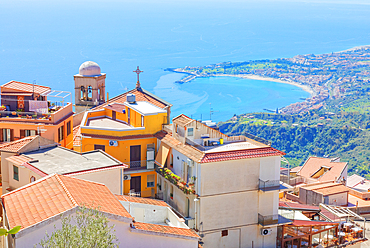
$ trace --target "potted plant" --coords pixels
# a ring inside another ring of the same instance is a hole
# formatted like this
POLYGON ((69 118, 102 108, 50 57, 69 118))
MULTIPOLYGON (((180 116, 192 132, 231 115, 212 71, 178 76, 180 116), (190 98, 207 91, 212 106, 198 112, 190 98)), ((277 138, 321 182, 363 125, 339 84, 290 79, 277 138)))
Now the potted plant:
POLYGON ((173 201, 173 193, 170 193, 170 197, 173 201))
POLYGON ((158 182, 157 185, 157 186, 159 190, 161 190, 161 186, 158 182))

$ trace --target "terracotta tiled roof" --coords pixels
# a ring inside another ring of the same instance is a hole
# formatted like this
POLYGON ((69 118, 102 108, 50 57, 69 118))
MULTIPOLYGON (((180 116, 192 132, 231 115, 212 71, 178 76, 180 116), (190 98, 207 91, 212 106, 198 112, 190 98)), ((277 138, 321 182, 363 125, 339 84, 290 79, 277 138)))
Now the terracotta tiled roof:
POLYGON ((331 158, 326 158, 310 157, 306 162, 301 169, 296 175, 300 176, 313 179, 312 175, 319 170, 320 170, 320 168, 324 166, 330 168, 327 172, 326 172, 320 177, 317 180, 321 182, 328 181, 334 181, 338 180, 343 172, 347 166, 347 162, 331 162, 331 158))
POLYGON ((201 163, 217 162, 221 161, 234 160, 252 158, 262 157, 275 156, 280 156, 285 155, 285 153, 271 147, 266 147, 264 148, 259 148, 249 149, 234 151, 230 151, 213 153, 209 153, 205 154, 205 155, 201 161, 201 163))
POLYGON ((194 120, 190 118, 183 114, 182 114, 178 116, 174 118, 173 118, 172 122, 175 124, 177 124, 181 126, 185 126, 193 121, 194 121, 194 120))
POLYGON ((114 195, 104 184, 92 182, 65 176, 58 175, 67 190, 78 205, 82 206, 85 204, 93 204, 94 207, 99 207, 99 210, 105 212, 126 217, 131 218, 130 214, 126 210, 115 197, 114 195))
POLYGON ((64 212, 77 206, 89 206, 100 207, 100 211, 131 218, 129 214, 125 209, 105 185, 71 177, 54 174, 43 178, 35 182, 15 190, 2 196, 2 200, 5 208, 10 228, 21 224, 23 229, 64 212))
POLYGON ((183 143, 173 138, 171 134, 167 134, 166 132, 162 131, 158 132, 154 136, 160 140, 165 144, 176 150, 180 152, 189 158, 199 163, 202 159, 204 157, 204 153, 193 147, 189 145, 183 143))
POLYGON ((81 129, 79 124, 78 126, 74 127, 73 130, 73 146, 81 146, 81 129))
POLYGON ((17 165, 22 165, 27 162, 31 160, 33 160, 33 159, 23 155, 15 155, 11 156, 5 159, 17 165))
POLYGON ((305 210, 320 211, 320 208, 317 206, 307 205, 294 202, 289 202, 279 201, 279 208, 285 208, 299 210, 305 210))
POLYGON ((180 228, 167 226, 154 224, 145 223, 139 222, 135 222, 132 226, 132 228, 145 231, 157 233, 170 234, 178 236, 183 236, 193 238, 200 238, 192 229, 180 228))
POLYGON ((7 90, 16 91, 26 92, 40 94, 46 93, 52 89, 49 87, 43 86, 20 82, 15 81, 11 81, 1 86, 1 92, 7 92, 7 90))
POLYGON ((325 196, 330 195, 342 193, 350 191, 348 190, 350 189, 341 184, 339 184, 329 187, 317 189, 312 190, 319 193, 320 193, 325 196))
POLYGON ((126 201, 138 203, 153 205, 160 206, 168 207, 168 205, 166 202, 159 200, 147 198, 137 197, 132 197, 121 195, 116 195, 116 198, 121 201, 126 201))
POLYGON ((6 143, 1 144, 0 147, 0 151, 8 152, 12 152, 16 153, 17 152, 26 145, 30 143, 30 142, 36 138, 38 137, 36 136, 29 136, 18 140, 6 143))
POLYGON ((116 103, 112 103, 114 104, 110 104, 106 106, 105 105, 105 109, 112 110, 118 112, 123 112, 121 111, 126 109, 126 106, 122 104, 116 103))
POLYGON ((330 222, 318 221, 299 220, 293 220, 293 223, 290 225, 299 226, 306 226, 323 225, 339 225, 339 223, 330 222))
POLYGON ((156 106, 162 108, 166 108, 164 107, 169 106, 171 105, 158 97, 155 96, 149 92, 143 89, 139 90, 135 88, 136 89, 131 90, 127 92, 117 96, 98 106, 92 109, 95 110, 102 109, 106 107, 108 104, 117 103, 123 103, 127 101, 126 98, 128 93, 129 94, 134 94, 136 97, 136 101, 146 101, 151 103, 156 106))

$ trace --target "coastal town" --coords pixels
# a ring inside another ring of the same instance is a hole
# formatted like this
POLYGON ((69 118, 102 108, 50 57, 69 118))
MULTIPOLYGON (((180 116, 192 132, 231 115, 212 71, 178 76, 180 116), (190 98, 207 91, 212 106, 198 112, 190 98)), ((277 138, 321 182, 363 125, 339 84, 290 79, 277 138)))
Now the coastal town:
MULTIPOLYGON (((348 176, 348 164, 337 157, 309 157, 302 166, 292 168, 286 165, 285 152, 273 147, 271 143, 250 135, 227 135, 209 126, 209 122, 197 121, 183 114, 171 118, 171 104, 144 89, 145 83, 140 81, 139 75, 142 71, 136 68, 137 80, 135 88, 111 98, 105 92, 105 76, 97 62, 87 61, 81 65, 74 77, 75 98, 73 103, 68 92, 60 99, 61 92, 50 87, 15 81, 7 82, 1 86, 0 137, 2 208, 2 247, 55 247, 41 245, 45 237, 51 239, 59 237, 45 235, 65 229, 65 216, 75 217, 85 208, 92 209, 105 219, 114 232, 102 237, 110 242, 109 247, 180 247, 188 248, 241 247, 355 247, 368 247, 367 233, 370 229, 366 220, 370 213, 370 180, 355 174, 348 176)), ((97 232, 88 238, 101 238, 104 234, 97 232)), ((70 232, 65 239, 71 237, 70 232)))
POLYGON ((328 103, 335 106, 329 106, 339 108, 346 104, 346 97, 359 97, 362 95, 367 95, 368 89, 367 83, 370 81, 370 46, 363 46, 339 52, 317 55, 312 54, 304 55, 298 55, 291 58, 282 58, 270 60, 258 60, 242 62, 227 62, 199 67, 188 67, 167 70, 186 74, 188 75, 177 83, 188 83, 198 77, 227 76, 234 76, 259 80, 274 81, 281 83, 287 83, 295 85, 309 92, 312 96, 301 102, 294 103, 279 110, 281 113, 292 114, 307 112, 308 110, 319 109, 323 107, 327 107, 328 103))

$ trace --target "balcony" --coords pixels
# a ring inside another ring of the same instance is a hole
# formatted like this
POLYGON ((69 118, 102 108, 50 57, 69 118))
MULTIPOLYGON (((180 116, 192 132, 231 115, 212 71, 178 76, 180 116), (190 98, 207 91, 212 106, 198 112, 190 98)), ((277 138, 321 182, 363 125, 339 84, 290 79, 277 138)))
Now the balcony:
POLYGON ((270 191, 279 190, 280 188, 280 181, 278 180, 270 180, 264 181, 260 179, 259 180, 259 190, 265 191, 263 192, 270 191))
POLYGON ((154 160, 144 160, 140 161, 136 161, 126 162, 123 163, 129 166, 129 168, 127 169, 124 170, 126 171, 145 170, 154 170, 155 166, 154 165, 154 160))
POLYGON ((272 226, 277 225, 283 225, 287 224, 292 223, 292 220, 286 218, 278 214, 264 216, 260 214, 258 214, 258 224, 259 224, 264 227, 272 226))
POLYGON ((178 188, 186 194, 195 194, 195 191, 194 184, 186 184, 180 177, 175 174, 170 170, 166 168, 161 168, 157 166, 156 167, 156 172, 165 179, 167 180, 178 188))
POLYGON ((31 123, 55 123, 72 115, 73 115, 72 103, 68 103, 64 106, 54 106, 48 109, 47 113, 28 112, 17 110, 18 111, 7 110, 2 106, 0 106, 0 112, 1 120, 7 121, 18 122, 22 122, 26 120, 31 123))

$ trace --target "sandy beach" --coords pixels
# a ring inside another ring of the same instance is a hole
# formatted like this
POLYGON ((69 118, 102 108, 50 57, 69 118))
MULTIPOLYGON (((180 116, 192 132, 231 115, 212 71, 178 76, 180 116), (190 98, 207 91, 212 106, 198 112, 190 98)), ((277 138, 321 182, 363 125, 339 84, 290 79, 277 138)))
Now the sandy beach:
POLYGON ((293 85, 300 88, 305 91, 309 93, 310 93, 311 97, 317 94, 316 93, 310 86, 300 84, 296 82, 291 81, 287 81, 273 78, 259 76, 257 75, 243 75, 225 74, 218 74, 212 76, 224 76, 237 77, 256 80, 270 81, 280 83, 288 84, 293 85))

